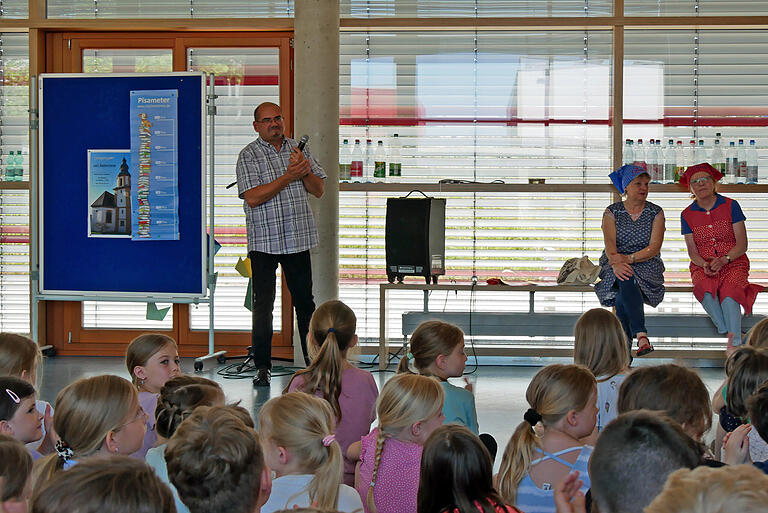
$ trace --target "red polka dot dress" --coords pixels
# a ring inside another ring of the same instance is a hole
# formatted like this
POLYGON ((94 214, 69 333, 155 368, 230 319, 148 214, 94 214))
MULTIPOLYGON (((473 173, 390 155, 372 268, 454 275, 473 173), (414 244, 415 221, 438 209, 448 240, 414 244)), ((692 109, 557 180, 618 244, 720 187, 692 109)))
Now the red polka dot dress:
MULTIPOLYGON (((682 234, 692 233, 696 247, 701 257, 708 261, 726 254, 737 244, 733 228, 733 224, 746 219, 738 203, 734 200, 717 195, 715 204, 709 211, 702 209, 695 201, 683 211, 681 218, 682 234)), ((691 262, 690 269, 696 299, 701 302, 707 292, 721 301, 726 297, 731 297, 743 307, 746 314, 750 314, 757 294, 765 288, 760 285, 748 283, 749 266, 749 258, 745 254, 724 265, 715 276, 708 276, 701 267, 691 262)))

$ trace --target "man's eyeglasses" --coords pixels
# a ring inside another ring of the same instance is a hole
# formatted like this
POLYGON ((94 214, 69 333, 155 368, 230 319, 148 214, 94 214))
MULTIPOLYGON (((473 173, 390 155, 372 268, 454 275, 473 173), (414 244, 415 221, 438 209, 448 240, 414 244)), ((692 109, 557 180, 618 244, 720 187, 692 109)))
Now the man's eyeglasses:
POLYGON ((260 123, 268 124, 274 122, 281 122, 284 118, 280 115, 270 118, 264 118, 258 121, 260 123))

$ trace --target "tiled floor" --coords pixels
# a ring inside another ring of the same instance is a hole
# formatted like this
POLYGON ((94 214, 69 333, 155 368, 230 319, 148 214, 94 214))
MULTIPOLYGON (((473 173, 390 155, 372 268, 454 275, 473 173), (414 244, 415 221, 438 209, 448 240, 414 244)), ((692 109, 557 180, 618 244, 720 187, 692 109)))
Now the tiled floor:
MULTIPOLYGON (((529 366, 480 366, 476 372, 475 394, 480 429, 493 435, 499 443, 499 456, 496 461, 497 469, 503 448, 528 407, 525 401, 525 391, 531 379, 541 367, 529 366)), ((123 358, 109 357, 58 357, 46 358, 39 372, 40 398, 55 404, 56 396, 61 389, 76 379, 106 373, 116 374, 128 378, 123 358)), ((221 383, 229 401, 237 401, 251 412, 256 420, 260 408, 269 398, 279 395, 288 383, 291 371, 287 371, 282 375, 276 366, 271 388, 253 388, 250 375, 242 379, 230 379, 219 374, 224 365, 208 366, 199 374, 221 383)), ((724 376, 723 368, 697 368, 698 372, 712 393, 717 389, 724 376)), ((393 372, 373 372, 380 389, 393 372)), ((182 359, 182 371, 193 373, 193 359, 182 359)), ((665 363, 658 360, 645 360, 639 363, 643 365, 665 363)), ((473 370, 469 364, 466 371, 473 370)), ((283 362, 274 362, 277 366, 283 362)))

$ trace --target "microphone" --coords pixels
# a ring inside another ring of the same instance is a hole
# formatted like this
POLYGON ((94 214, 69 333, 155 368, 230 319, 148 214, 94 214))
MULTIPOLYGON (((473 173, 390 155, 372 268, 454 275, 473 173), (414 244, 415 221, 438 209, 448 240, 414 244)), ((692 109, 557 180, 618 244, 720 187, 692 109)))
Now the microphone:
POLYGON ((300 139, 297 147, 299 151, 303 151, 304 148, 309 139, 309 135, 303 135, 300 139))

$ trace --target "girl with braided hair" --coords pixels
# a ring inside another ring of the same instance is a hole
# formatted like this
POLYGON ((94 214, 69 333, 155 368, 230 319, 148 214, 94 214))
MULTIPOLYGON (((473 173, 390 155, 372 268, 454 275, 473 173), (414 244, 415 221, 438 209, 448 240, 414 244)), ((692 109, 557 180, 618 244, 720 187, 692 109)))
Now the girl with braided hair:
POLYGON ((152 412, 155 422, 159 445, 148 450, 146 457, 147 464, 152 467, 158 477, 170 487, 175 500, 177 513, 189 513, 189 509, 181 501, 177 490, 169 479, 165 453, 168 441, 182 422, 186 418, 197 408, 201 406, 223 406, 225 401, 223 392, 219 384, 209 379, 197 376, 181 375, 167 381, 160 391, 155 412, 152 412))
POLYGON ((497 480, 497 487, 505 503, 512 505, 523 511, 535 511, 543 513, 555 513, 554 486, 574 470, 578 470, 583 483, 582 490, 586 493, 590 486, 587 465, 592 452, 592 446, 583 445, 580 439, 590 435, 595 427, 597 412, 597 392, 596 379, 590 370, 583 366, 555 364, 543 368, 534 376, 526 392, 526 399, 530 407, 513 434, 505 450, 497 480), (543 426, 539 437, 533 429, 540 422, 543 426))
POLYGON ((360 461, 356 478, 356 487, 365 507, 365 513, 395 513, 416 512, 422 447, 432 432, 443 424, 444 416, 442 412, 444 396, 443 389, 435 378, 403 373, 394 376, 386 382, 377 402, 379 425, 357 443, 350 447, 350 452, 356 449, 360 451, 360 461))

